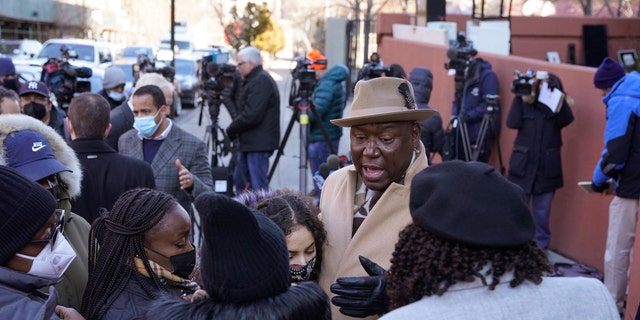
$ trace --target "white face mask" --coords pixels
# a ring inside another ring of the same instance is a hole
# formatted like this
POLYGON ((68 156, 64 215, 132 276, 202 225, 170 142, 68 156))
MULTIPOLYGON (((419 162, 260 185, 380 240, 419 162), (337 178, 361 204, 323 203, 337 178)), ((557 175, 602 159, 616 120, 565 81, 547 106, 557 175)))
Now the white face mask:
POLYGON ((52 249, 50 244, 46 245, 39 254, 35 257, 17 253, 15 255, 33 261, 31 268, 28 273, 29 274, 51 279, 59 279, 69 266, 76 256, 76 253, 63 235, 60 232, 56 237, 56 239, 52 249))

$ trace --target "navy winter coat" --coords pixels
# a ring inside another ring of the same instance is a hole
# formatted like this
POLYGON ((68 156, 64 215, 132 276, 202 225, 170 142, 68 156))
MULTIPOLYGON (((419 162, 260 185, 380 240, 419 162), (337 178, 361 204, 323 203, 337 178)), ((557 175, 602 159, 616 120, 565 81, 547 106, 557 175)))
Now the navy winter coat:
POLYGON ((570 124, 574 119, 571 109, 565 100, 558 114, 554 113, 545 105, 536 100, 532 105, 522 101, 521 97, 514 97, 506 122, 507 127, 518 130, 509 164, 508 176, 509 180, 517 184, 527 193, 536 194, 552 192, 563 186, 563 180, 561 154, 562 139, 561 134, 561 129, 570 124))
MULTIPOLYGON (((461 104, 461 110, 458 110, 457 101, 455 98, 452 110, 452 115, 456 116, 467 123, 467 128, 470 142, 475 143, 479 133, 483 117, 487 108, 486 95, 499 95, 499 84, 497 76, 492 70, 489 62, 479 58, 473 60, 468 68, 468 75, 463 88, 464 95, 461 104)), ((485 137, 486 141, 494 138, 498 132, 500 127, 500 112, 499 107, 493 114, 493 118, 495 126, 489 128, 485 137)))
POLYGON ((421 130, 421 139, 428 155, 432 153, 442 153, 442 149, 444 142, 444 134, 441 115, 438 111, 428 105, 432 89, 433 79, 432 73, 429 69, 421 67, 415 67, 410 73, 408 79, 412 85, 416 102, 419 109, 430 109, 436 111, 434 115, 427 119, 420 122, 421 130))

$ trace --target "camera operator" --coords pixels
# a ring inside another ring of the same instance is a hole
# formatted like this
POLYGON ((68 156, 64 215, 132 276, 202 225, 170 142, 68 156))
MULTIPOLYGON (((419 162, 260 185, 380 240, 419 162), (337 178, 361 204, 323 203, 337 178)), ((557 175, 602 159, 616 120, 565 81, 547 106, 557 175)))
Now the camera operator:
POLYGON ((126 80, 126 76, 123 70, 115 66, 111 66, 105 70, 102 82, 103 88, 99 93, 102 96, 108 101, 111 109, 113 109, 121 104, 125 101, 126 97, 124 92, 126 80))
POLYGON ((338 152, 340 139, 342 135, 342 128, 331 123, 330 120, 343 118, 342 117, 346 101, 346 89, 343 83, 348 76, 349 72, 347 67, 342 64, 337 64, 330 69, 327 68, 327 61, 324 55, 317 49, 308 53, 307 57, 311 62, 310 67, 314 69, 317 83, 312 96, 312 101, 321 119, 317 119, 314 112, 309 112, 309 119, 308 152, 312 175, 318 171, 320 164, 326 161, 331 152, 328 142, 332 144, 334 152, 338 152), (325 138, 321 126, 325 128, 331 142, 329 142, 325 138))
POLYGON ((54 106, 66 111, 71 100, 76 93, 88 92, 92 90, 89 80, 84 80, 78 81, 78 78, 87 78, 91 77, 93 72, 91 68, 74 66, 69 61, 69 59, 77 59, 78 55, 76 51, 65 45, 60 46, 60 57, 50 57, 43 65, 40 79, 49 89, 55 98, 55 106, 54 106))
POLYGON ((555 191, 563 186, 561 154, 562 139, 561 130, 574 120, 568 97, 562 99, 559 111, 555 112, 538 100, 543 82, 551 89, 563 91, 563 87, 559 78, 554 74, 538 71, 536 76, 531 70, 522 76, 517 71, 512 90, 516 95, 513 100, 506 122, 507 127, 518 130, 509 163, 508 179, 522 188, 525 192, 527 204, 531 206, 533 215, 536 225, 536 230, 534 239, 540 248, 547 250, 550 240, 549 220, 551 205, 555 191))
POLYGON ((20 100, 20 106, 23 113, 39 120, 53 129, 68 141, 70 141, 70 137, 65 127, 65 117, 64 113, 52 104, 50 96, 50 92, 45 83, 38 81, 30 81, 21 85, 19 92, 20 100))
MULTIPOLYGON (((473 49, 471 43, 467 42, 466 38, 462 32, 458 37, 458 42, 456 46, 448 49, 447 54, 451 60, 455 60, 456 75, 463 74, 462 80, 456 77, 456 81, 462 81, 462 96, 456 95, 453 102, 452 115, 457 120, 465 123, 467 128, 468 140, 472 152, 479 151, 477 161, 488 162, 494 138, 498 135, 500 127, 500 108, 495 98, 499 93, 499 84, 498 77, 493 71, 489 62, 481 58, 476 58, 477 51, 473 49), (488 113, 490 117, 490 124, 486 132, 482 145, 478 146, 479 135, 483 119, 488 113)), ((461 144, 457 142, 457 159, 466 160, 461 144)))
MULTIPOLYGON (((376 78, 380 77, 384 74, 393 71, 388 67, 385 68, 382 60, 380 56, 377 52, 373 52, 360 70, 357 77, 357 81, 363 80, 367 80, 376 78)), ((407 78, 406 77, 401 78, 407 78)))
POLYGON ((254 190, 269 189, 268 181, 269 159, 274 150, 278 149, 280 137, 280 99, 278 86, 269 73, 263 70, 261 53, 256 47, 248 46, 239 51, 237 57, 237 69, 244 80, 238 116, 234 118, 226 130, 229 136, 233 141, 237 136, 238 142, 237 165, 234 172, 234 182, 237 195, 248 189, 254 190), (247 177, 248 181, 244 181, 243 177, 247 177))

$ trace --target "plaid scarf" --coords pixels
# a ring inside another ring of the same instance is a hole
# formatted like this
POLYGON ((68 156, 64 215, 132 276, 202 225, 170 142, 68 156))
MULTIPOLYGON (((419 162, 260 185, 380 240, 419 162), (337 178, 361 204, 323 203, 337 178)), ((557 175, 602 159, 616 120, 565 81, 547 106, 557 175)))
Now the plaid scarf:
MULTIPOLYGON (((151 260, 148 260, 152 271, 164 284, 179 288, 193 292, 196 290, 200 289, 199 285, 194 281, 187 279, 185 279, 173 274, 163 267, 157 263, 151 260)), ((145 267, 143 262, 141 258, 136 256, 135 259, 135 268, 139 273, 148 278, 152 278, 145 267)))

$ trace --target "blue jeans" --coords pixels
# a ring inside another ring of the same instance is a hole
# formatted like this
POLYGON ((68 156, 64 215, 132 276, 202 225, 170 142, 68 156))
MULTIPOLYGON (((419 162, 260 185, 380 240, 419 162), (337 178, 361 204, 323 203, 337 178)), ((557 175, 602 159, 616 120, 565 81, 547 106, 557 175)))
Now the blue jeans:
POLYGON ((245 189, 250 190, 257 190, 261 189, 265 190, 269 189, 268 175, 269 165, 269 159, 273 151, 268 151, 266 152, 237 152, 237 158, 238 164, 235 169, 233 174, 236 191, 236 195, 241 194, 245 189))
MULTIPOLYGON (((311 173, 313 176, 318 169, 321 164, 326 162, 327 158, 331 153, 329 146, 325 141, 320 142, 313 142, 309 144, 308 151, 309 160, 311 165, 311 173)), ((332 140, 331 143, 337 156, 339 145, 339 139, 335 140, 332 140)))
POLYGON ((550 242, 550 230, 549 223, 551 203, 554 196, 554 192, 547 192, 549 193, 535 194, 527 194, 526 199, 531 202, 532 212, 533 217, 536 224, 536 231, 534 240, 539 247, 546 250, 550 242))

